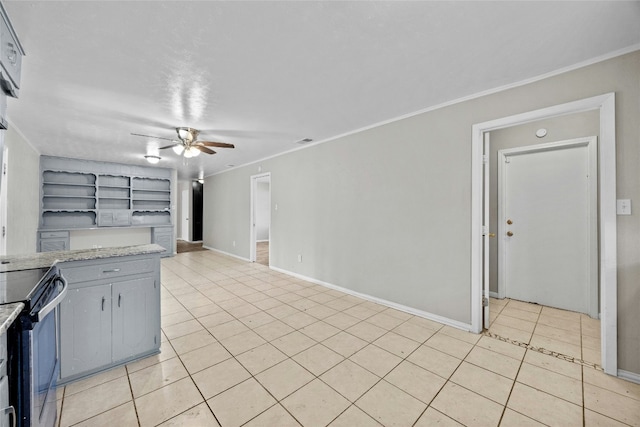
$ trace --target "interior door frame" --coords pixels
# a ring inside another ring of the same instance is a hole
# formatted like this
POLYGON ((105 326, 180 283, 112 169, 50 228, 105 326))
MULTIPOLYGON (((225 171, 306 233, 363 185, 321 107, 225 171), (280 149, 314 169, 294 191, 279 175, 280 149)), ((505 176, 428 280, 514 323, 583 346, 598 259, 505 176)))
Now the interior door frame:
POLYGON ((617 376, 617 274, 616 173, 615 99, 615 92, 605 94, 475 124, 472 126, 471 169, 472 182, 471 199, 471 332, 482 333, 483 252, 483 185, 483 137, 486 132, 544 119, 593 110, 599 111, 600 128, 598 162, 599 174, 600 203, 598 216, 600 235, 599 243, 600 255, 599 262, 602 359, 602 368, 608 374, 617 376))
POLYGON ((597 243, 598 239, 597 226, 597 198, 598 194, 597 183, 597 137, 591 136, 541 144, 531 145, 500 150, 498 152, 498 234, 499 238, 498 243, 498 298, 505 298, 507 289, 506 278, 506 264, 507 260, 505 246, 502 242, 506 233, 505 221, 507 217, 506 206, 506 188, 504 181, 506 174, 506 157, 533 153, 558 150, 577 147, 587 147, 589 178, 588 182, 589 212, 588 232, 589 252, 589 281, 586 286, 587 292, 588 309, 590 317, 597 317, 599 308, 598 299, 598 285, 597 270, 598 250, 597 243))
MULTIPOLYGON (((271 172, 262 173, 250 176, 250 225, 249 223, 250 231, 250 251, 249 262, 256 262, 257 258, 257 252, 256 248, 257 244, 257 231, 255 226, 256 212, 257 183, 260 178, 269 177, 269 209, 271 209, 271 172)), ((269 232, 271 238, 271 214, 269 217, 269 232)), ((269 245, 269 264, 271 261, 271 245, 269 245)))

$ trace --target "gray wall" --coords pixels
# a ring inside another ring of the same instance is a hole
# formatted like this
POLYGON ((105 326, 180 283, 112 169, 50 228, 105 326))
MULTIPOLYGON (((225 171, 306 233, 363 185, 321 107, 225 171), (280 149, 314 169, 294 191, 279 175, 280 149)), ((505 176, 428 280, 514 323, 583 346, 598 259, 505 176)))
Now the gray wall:
POLYGON ((36 252, 36 236, 39 218, 39 154, 15 128, 12 124, 5 132, 5 144, 8 148, 8 178, 7 232, 7 255, 30 253, 36 252))
MULTIPOLYGON (((462 322, 470 324, 471 184, 471 128, 473 124, 610 92, 616 92, 617 197, 640 201, 640 126, 640 51, 629 54, 525 85, 424 113, 261 162, 262 172, 271 172, 272 205, 272 209, 271 264, 276 267, 462 322), (297 254, 302 254, 303 262, 297 263, 297 254)), ((245 258, 249 256, 250 176, 259 172, 257 163, 206 178, 204 245, 245 258)), ((637 210, 632 216, 618 217, 618 324, 619 368, 640 374, 640 311, 636 308, 640 297, 640 242, 640 217, 637 210)))
MULTIPOLYGON (((499 150, 560 141, 574 138, 599 135, 599 114, 596 110, 584 113, 568 115, 534 122, 490 132, 490 151, 489 155, 490 177, 490 215, 489 228, 491 232, 497 233, 498 227, 498 167, 497 156, 499 150), (546 137, 540 138, 536 137, 535 131, 544 127, 547 131, 546 137)), ((498 259, 497 255, 499 238, 490 238, 490 290, 494 292, 498 291, 498 272, 498 259)))

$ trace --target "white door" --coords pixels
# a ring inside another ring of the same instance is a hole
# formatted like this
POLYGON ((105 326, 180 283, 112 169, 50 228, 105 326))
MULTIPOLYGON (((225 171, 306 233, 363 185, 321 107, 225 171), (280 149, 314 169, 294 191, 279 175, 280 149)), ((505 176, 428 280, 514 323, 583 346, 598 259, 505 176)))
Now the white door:
POLYGON ((271 188, 270 173, 265 173, 258 175, 254 175, 250 177, 251 206, 250 207, 250 255, 249 259, 251 263, 257 261, 257 242, 264 239, 262 235, 260 239, 258 235, 258 230, 262 225, 266 225, 266 236, 270 236, 270 224, 271 188), (266 196, 263 194, 259 194, 259 183, 268 183, 268 190, 266 196))
POLYGON ((0 172, 2 175, 0 178, 0 256, 7 254, 6 239, 7 241, 7 217, 8 195, 8 148, 4 146, 3 150, 2 161, 0 165, 0 172))
POLYGON ((597 283, 597 188, 596 137, 499 151, 499 208, 501 212, 499 219, 499 285, 506 296, 515 299, 588 314, 594 317, 598 314, 597 283))
POLYGON ((181 239, 185 241, 190 241, 190 231, 189 208, 190 203, 189 196, 189 190, 182 190, 181 195, 181 208, 180 212, 181 222, 181 239))

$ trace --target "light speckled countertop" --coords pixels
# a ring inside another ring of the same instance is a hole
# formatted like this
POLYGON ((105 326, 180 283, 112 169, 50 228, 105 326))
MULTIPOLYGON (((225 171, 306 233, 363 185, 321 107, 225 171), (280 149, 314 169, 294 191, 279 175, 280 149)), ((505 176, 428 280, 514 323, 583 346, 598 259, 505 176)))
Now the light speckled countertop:
POLYGON ((0 272, 14 271, 39 268, 45 268, 50 267, 57 262, 76 261, 89 260, 116 257, 161 253, 166 250, 161 246, 156 244, 147 244, 143 245, 127 246, 107 248, 64 251, 57 251, 0 257, 0 272))
POLYGON ((17 317, 24 307, 24 304, 20 302, 21 303, 14 303, 10 304, 0 305, 0 335, 5 333, 17 317))

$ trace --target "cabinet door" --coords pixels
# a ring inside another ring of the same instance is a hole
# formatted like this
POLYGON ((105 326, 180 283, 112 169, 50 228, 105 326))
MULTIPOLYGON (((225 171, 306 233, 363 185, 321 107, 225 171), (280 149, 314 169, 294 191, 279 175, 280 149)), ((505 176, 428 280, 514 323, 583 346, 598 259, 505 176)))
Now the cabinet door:
POLYGON ((113 283, 112 288, 113 310, 113 361, 115 362, 147 352, 158 348, 160 343, 159 319, 160 311, 159 290, 153 277, 147 277, 139 279, 130 280, 113 283))
POLYGON ((107 365, 111 363, 111 284, 69 290, 66 298, 60 306, 60 319, 61 379, 107 365))

